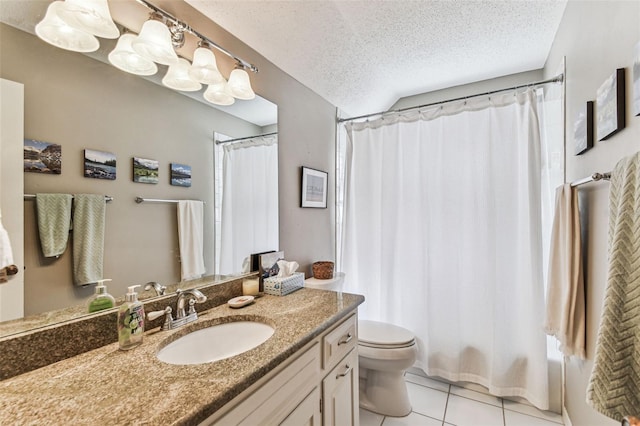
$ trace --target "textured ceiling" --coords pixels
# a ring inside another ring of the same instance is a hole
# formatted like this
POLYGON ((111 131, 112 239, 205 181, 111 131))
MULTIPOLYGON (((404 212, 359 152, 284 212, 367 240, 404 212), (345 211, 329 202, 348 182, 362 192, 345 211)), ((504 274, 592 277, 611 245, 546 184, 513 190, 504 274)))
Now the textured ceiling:
POLYGON ((350 115, 363 114, 386 110, 402 97, 511 74, 543 68, 566 5, 566 0, 509 0, 505 1, 451 0, 440 1, 378 0, 184 0, 258 52, 284 71, 350 115))

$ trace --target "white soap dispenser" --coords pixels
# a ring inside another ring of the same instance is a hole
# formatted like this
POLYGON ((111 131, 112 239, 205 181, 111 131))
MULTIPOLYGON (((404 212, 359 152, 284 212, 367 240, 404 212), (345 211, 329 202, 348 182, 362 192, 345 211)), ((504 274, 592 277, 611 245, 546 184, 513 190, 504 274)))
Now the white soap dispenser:
POLYGON ((101 280, 97 280, 97 284, 95 288, 95 292, 93 296, 89 299, 87 306, 88 312, 91 313, 106 309, 113 308, 115 305, 115 298, 107 292, 106 287, 103 282, 112 281, 111 279, 103 279, 101 280))
POLYGON ((118 330, 119 347, 122 351, 134 348, 142 343, 144 330, 144 319, 145 317, 143 304, 138 299, 136 289, 139 285, 129 286, 125 297, 125 301, 118 310, 118 322, 117 326, 118 330))

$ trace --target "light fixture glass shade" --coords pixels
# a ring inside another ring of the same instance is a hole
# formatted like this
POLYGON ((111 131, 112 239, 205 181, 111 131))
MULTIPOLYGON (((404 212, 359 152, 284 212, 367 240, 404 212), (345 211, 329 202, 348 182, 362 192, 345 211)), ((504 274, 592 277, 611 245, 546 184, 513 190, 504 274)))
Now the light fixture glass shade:
POLYGON ((162 80, 163 85, 164 85, 175 90, 184 91, 196 91, 201 89, 202 85, 196 81, 192 80, 189 75, 190 63, 185 59, 179 58, 177 63, 169 66, 169 68, 165 76, 162 80))
POLYGON ((131 44, 132 42, 137 36, 133 34, 123 34, 119 39, 117 44, 113 51, 109 53, 108 58, 109 62, 116 67, 126 72, 133 74, 146 76, 155 74, 158 70, 156 64, 152 61, 143 57, 133 50, 131 44))
POLYGON ((223 80, 223 82, 215 84, 209 85, 207 89, 203 95, 204 99, 214 104, 219 105, 225 106, 232 105, 235 101, 234 97, 228 92, 227 82, 223 80))
POLYGON ((59 13, 65 2, 59 1, 55 1, 48 6, 44 19, 35 26, 35 32, 38 37, 44 41, 57 47, 67 50, 79 52, 91 52, 96 51, 99 47, 99 42, 96 37, 91 34, 73 27, 69 25, 59 17, 59 13))
POLYGON ((154 20, 149 20, 144 23, 140 33, 136 39, 132 41, 132 47, 134 51, 146 58, 158 63, 165 65, 171 65, 178 62, 178 57, 173 47, 171 40, 171 35, 168 27, 162 22, 154 20))
POLYGON ((218 69, 214 53, 210 49, 203 47, 199 47, 194 51, 193 60, 189 74, 193 80, 209 85, 224 82, 224 78, 218 69))
POLYGON ((110 14, 107 0, 66 0, 60 9, 59 14, 60 18, 74 28, 87 32, 99 37, 113 39, 117 38, 120 34, 110 14))
POLYGON ((228 81, 228 85, 229 91, 231 95, 238 99, 246 100, 250 100, 255 98, 255 94, 251 87, 251 86, 248 74, 244 69, 240 69, 236 68, 231 73, 228 81))

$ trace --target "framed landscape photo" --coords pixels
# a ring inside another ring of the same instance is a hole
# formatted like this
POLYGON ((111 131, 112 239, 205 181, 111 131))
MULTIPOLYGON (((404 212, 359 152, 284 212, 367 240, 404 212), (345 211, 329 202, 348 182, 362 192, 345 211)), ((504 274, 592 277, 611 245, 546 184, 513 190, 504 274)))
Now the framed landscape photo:
POLYGON ((575 155, 580 155, 587 151, 593 147, 593 115, 594 101, 588 101, 583 108, 583 110, 579 112, 574 125, 575 155))
POLYGON ((61 145, 29 139, 24 139, 23 156, 25 172, 31 172, 47 174, 61 174, 61 164, 62 160, 61 145))
POLYGON ((170 184, 175 186, 190 187, 191 185, 191 166, 182 164, 174 163, 170 163, 170 184))
POLYGON ((301 207, 314 208, 327 208, 327 195, 328 173, 306 167, 302 167, 301 200, 301 207))
POLYGON ((635 46, 634 52, 633 67, 633 99, 632 103, 633 107, 633 112, 635 116, 640 116, 640 40, 635 46))
POLYGON ((624 68, 620 68, 607 78, 597 91, 597 98, 596 102, 597 110, 597 134, 598 140, 606 140, 625 127, 625 75, 624 68))
POLYGON ((159 180, 159 165, 158 161, 154 160, 141 158, 137 157, 133 157, 133 181, 138 183, 157 184, 159 180))
POLYGON ((84 177, 99 179, 112 180, 116 180, 116 155, 112 153, 89 149, 84 149, 84 177))

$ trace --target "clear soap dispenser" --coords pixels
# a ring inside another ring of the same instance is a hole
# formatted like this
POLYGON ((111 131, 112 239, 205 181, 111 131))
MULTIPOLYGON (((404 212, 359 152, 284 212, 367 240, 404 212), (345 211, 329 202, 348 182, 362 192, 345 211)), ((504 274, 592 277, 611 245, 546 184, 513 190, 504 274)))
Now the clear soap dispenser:
POLYGON ((115 298, 107 292, 106 287, 103 282, 112 281, 111 279, 103 279, 101 280, 97 280, 97 284, 94 295, 90 298, 87 305, 89 313, 95 312, 106 309, 113 308, 115 305, 115 298))
POLYGON ((142 343, 144 330, 144 309, 143 305, 138 299, 136 289, 140 285, 129 286, 125 297, 125 301, 118 311, 118 327, 119 349, 126 350, 134 348, 142 343))

